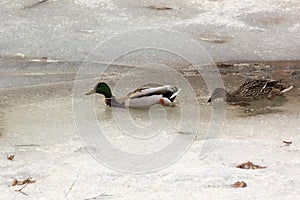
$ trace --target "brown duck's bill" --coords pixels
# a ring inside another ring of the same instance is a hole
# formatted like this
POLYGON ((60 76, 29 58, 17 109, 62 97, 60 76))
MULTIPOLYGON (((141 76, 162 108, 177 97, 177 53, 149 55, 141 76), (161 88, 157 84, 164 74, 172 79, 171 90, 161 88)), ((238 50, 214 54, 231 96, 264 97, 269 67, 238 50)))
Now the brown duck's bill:
POLYGON ((96 93, 94 89, 86 93, 85 94, 85 95, 89 95, 94 94, 96 93))

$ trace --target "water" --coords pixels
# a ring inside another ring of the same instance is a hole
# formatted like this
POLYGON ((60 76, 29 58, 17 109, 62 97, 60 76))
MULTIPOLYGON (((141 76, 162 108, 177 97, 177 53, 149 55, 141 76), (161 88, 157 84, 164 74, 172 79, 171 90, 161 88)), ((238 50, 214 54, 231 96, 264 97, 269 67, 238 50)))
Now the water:
MULTIPOLYGON (((191 186, 194 194, 208 196, 216 192, 232 198, 232 193, 228 186, 238 179, 250 184, 248 195, 260 198, 272 198, 278 195, 260 193, 254 192, 260 189, 283 188, 286 193, 280 195, 285 198, 287 193, 296 196, 300 194, 294 192, 293 185, 299 185, 297 170, 299 166, 299 154, 297 140, 299 140, 299 79, 297 75, 299 71, 299 63, 274 63, 269 67, 264 66, 269 64, 247 64, 236 65, 224 64, 219 67, 226 88, 232 91, 248 77, 267 76, 285 79, 286 83, 294 85, 294 89, 287 94, 287 100, 281 104, 280 100, 268 103, 268 107, 259 103, 250 107, 228 106, 222 134, 217 137, 217 143, 214 149, 208 153, 204 159, 198 158, 206 142, 216 140, 210 135, 206 136, 211 118, 212 106, 206 102, 210 95, 200 74, 192 69, 178 69, 178 73, 183 74, 185 79, 189 81, 196 95, 196 103, 199 107, 200 119, 196 137, 190 129, 196 125, 192 122, 197 121, 197 115, 190 115, 185 122, 189 125, 183 131, 181 125, 182 114, 180 109, 190 101, 190 96, 186 95, 184 89, 177 98, 176 107, 165 109, 158 105, 148 110, 130 110, 130 123, 139 128, 151 127, 155 132, 144 131, 140 133, 130 128, 124 131, 124 124, 115 123, 118 115, 123 119, 128 110, 110 108, 105 105, 102 96, 83 96, 79 99, 92 102, 99 125, 110 142, 124 151, 140 154, 158 152, 178 138, 182 141, 189 139, 194 141, 182 157, 171 166, 163 165, 163 170, 152 174, 132 175, 112 170, 108 165, 134 167, 130 164, 135 158, 118 157, 114 150, 105 156, 106 162, 101 164, 94 159, 97 153, 105 154, 102 147, 93 149, 83 143, 82 136, 76 134, 72 104, 73 90, 76 71, 80 64, 66 62, 58 63, 44 63, 12 58, 3 58, 1 69, 2 82, 1 97, 1 153, 3 161, 1 165, 1 184, 5 186, 4 198, 23 199, 22 195, 14 191, 15 187, 10 186, 12 177, 21 179, 31 176, 38 181, 23 190, 34 198, 41 198, 46 195, 50 198, 53 193, 49 190, 55 190, 59 198, 86 198, 99 195, 99 184, 101 184, 101 193, 105 192, 112 199, 128 199, 153 196, 159 196, 156 191, 173 199, 190 195, 187 192, 191 186), (268 167, 262 172, 256 171, 256 179, 251 172, 246 174, 234 168, 236 164, 249 160, 268 167), (157 131, 158 124, 152 127, 150 121, 154 119, 160 122, 167 118, 167 125, 157 131), (17 154, 14 161, 5 160, 6 154, 17 154), (291 146, 287 147, 281 141, 293 141, 291 146), (168 195, 168 190, 177 195, 168 195), (180 181, 181 190, 176 189, 180 181), (58 186, 56 181, 60 181, 62 185, 58 186), (65 66, 70 70, 64 71, 65 66)), ((117 80, 133 68, 114 66, 102 77, 110 86, 119 85, 117 80)), ((175 160, 165 154, 161 157, 158 153, 158 157, 142 161, 152 167, 157 167, 155 160, 166 161, 170 164, 175 160)), ((123 91, 120 87, 113 90, 118 97, 125 94, 131 89, 129 84, 123 91)), ((149 71, 135 70, 143 75, 134 77, 146 77, 149 71)), ((99 80, 99 76, 93 74, 91 80, 93 84, 99 80)), ((130 73, 123 77, 126 84, 129 79, 130 73)), ((87 127, 94 124, 87 118, 87 127)), ((234 196, 240 196, 245 194, 237 192, 234 196)), ((148 76, 156 75, 153 70, 148 76)), ((161 71, 157 71, 157 75, 161 77, 161 71)), ((189 106, 195 110, 197 107, 189 106)), ((177 148, 182 144, 177 143, 177 148)), ((137 163, 137 167, 142 167, 137 163)))

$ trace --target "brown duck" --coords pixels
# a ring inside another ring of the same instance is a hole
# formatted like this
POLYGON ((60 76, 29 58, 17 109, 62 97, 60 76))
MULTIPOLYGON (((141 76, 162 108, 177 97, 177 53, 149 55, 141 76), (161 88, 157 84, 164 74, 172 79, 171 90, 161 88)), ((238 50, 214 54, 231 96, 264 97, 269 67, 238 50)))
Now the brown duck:
POLYGON ((217 98, 223 98, 224 101, 229 102, 246 102, 264 99, 271 99, 277 97, 275 96, 280 96, 284 93, 292 89, 294 87, 292 86, 287 86, 281 82, 283 81, 281 80, 259 79, 252 79, 245 82, 235 91, 231 93, 227 92, 224 88, 216 88, 213 92, 212 96, 209 98, 207 102, 210 102, 217 98))

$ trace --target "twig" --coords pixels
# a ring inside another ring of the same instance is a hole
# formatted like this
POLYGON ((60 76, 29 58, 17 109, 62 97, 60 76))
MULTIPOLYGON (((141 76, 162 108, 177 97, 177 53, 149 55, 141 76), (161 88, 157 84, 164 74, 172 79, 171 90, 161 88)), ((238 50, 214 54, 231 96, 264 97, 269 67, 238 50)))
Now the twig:
POLYGON ((75 184, 78 180, 80 173, 79 173, 76 178, 71 185, 68 191, 65 195, 65 197, 67 197, 73 188, 75 184))
POLYGON ((177 133, 182 134, 189 135, 193 133, 191 132, 180 131, 177 133))
POLYGON ((13 146, 27 146, 25 147, 30 146, 41 146, 37 144, 17 144, 13 146))
POLYGON ((102 193, 94 197, 83 199, 86 200, 91 200, 96 199, 102 196, 109 196, 105 194, 105 192, 102 193))
POLYGON ((31 4, 33 5, 26 6, 22 9, 30 9, 36 6, 46 2, 50 0, 42 0, 40 1, 39 1, 35 3, 31 4))
POLYGON ((283 144, 284 142, 286 146, 290 146, 288 145, 292 144, 292 141, 283 141, 283 144))
POLYGON ((24 195, 28 196, 28 194, 22 191, 29 183, 30 182, 27 183, 21 188, 17 190, 14 191, 19 192, 24 195))
POLYGON ((170 10, 174 8, 168 7, 166 7, 162 6, 162 7, 151 5, 152 6, 148 6, 147 8, 155 10, 170 10))

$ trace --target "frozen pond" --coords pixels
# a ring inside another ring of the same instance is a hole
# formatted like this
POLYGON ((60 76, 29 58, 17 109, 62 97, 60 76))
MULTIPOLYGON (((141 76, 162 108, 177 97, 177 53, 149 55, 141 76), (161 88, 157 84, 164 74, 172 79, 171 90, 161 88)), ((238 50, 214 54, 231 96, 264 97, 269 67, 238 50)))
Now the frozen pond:
MULTIPOLYGON (((1 69, 1 116, 0 121, 1 141, 1 181, 3 199, 24 199, 24 194, 14 191, 22 186, 11 187, 12 178, 23 179, 29 176, 38 181, 21 190, 30 198, 43 199, 86 199, 102 194, 101 199, 196 199, 200 197, 204 199, 215 198, 240 198, 245 197, 262 199, 282 197, 288 199, 292 199, 300 195, 294 188, 300 186, 299 161, 299 121, 300 117, 299 98, 299 62, 277 62, 254 64, 224 64, 218 66, 226 87, 232 91, 247 77, 271 76, 275 78, 283 78, 287 84, 292 84, 295 88, 288 93, 286 101, 278 101, 266 102, 270 106, 253 105, 250 109, 237 106, 228 106, 222 133, 217 137, 217 145, 200 160, 199 155, 207 141, 216 139, 205 137, 209 126, 212 108, 206 101, 209 97, 209 93, 199 73, 191 69, 177 69, 190 83, 195 91, 200 111, 200 122, 196 137, 187 132, 178 132, 181 113, 180 109, 189 98, 182 93, 178 97, 176 107, 164 109, 160 105, 148 110, 130 110, 130 117, 137 127, 146 127, 151 121, 151 116, 161 121, 167 113, 167 123, 158 135, 148 135, 148 131, 137 135, 139 143, 126 139, 126 135, 120 133, 114 114, 121 115, 124 110, 112 109, 104 105, 103 97, 95 96, 95 111, 104 133, 109 140, 124 151, 139 153, 149 153, 164 147, 178 135, 184 139, 191 137, 194 141, 182 157, 170 166, 166 165, 161 170, 154 173, 136 174, 118 172, 102 164, 93 158, 95 152, 88 153, 79 139, 74 122, 74 109, 72 101, 76 73, 80 63, 72 62, 51 63, 47 62, 32 62, 25 59, 3 58, 1 69), (234 168, 238 164, 249 160, 267 168, 259 170, 245 170, 234 168), (249 186, 242 189, 233 189, 230 185, 237 181, 245 181, 249 186), (5 160, 6 154, 16 154, 14 161, 5 160), (293 141, 288 147, 282 141, 293 141), (143 136, 150 140, 142 140, 143 136)), ((102 78, 112 86, 129 68, 120 66, 112 66, 102 78)), ((116 88, 116 96, 123 96, 127 91, 120 91, 116 88)), ((112 151, 109 160, 120 160, 112 151)), ((92 98, 83 95, 82 99, 92 98)), ((161 76, 159 71, 153 74, 161 76)))
POLYGON ((179 0, 168 2, 157 0, 144 1, 134 0, 125 0, 121 2, 113 0, 49 0, 37 5, 38 0, 1 0, 0 5, 0 31, 1 35, 0 42, 1 46, 0 51, 1 55, 5 54, 12 55, 20 53, 30 57, 47 57, 59 59, 81 61, 96 47, 102 42, 113 36, 124 32, 147 27, 156 27, 169 29, 183 33, 199 42, 208 52, 215 61, 242 60, 299 60, 300 14, 300 4, 298 0, 283 1, 279 0, 266 1, 254 0, 241 1, 235 0, 206 0, 202 1, 190 0, 185 1, 179 0), (166 10, 154 10, 163 7, 173 8, 166 10))
POLYGON ((58 0, 1 0, 0 5, 0 191, 0 199, 179 199, 299 199, 300 175, 300 105, 300 23, 299 0, 274 0, 270 1, 252 0, 241 1, 235 0, 176 0, 169 2, 158 0, 58 0), (103 96, 84 96, 85 91, 92 89, 99 80, 107 82, 118 98, 139 86, 150 83, 171 84, 182 89, 175 102, 176 106, 165 108, 159 105, 143 110, 110 108, 105 106, 103 96), (283 79, 286 84, 295 86, 284 98, 257 102, 248 107, 238 106, 226 106, 220 102, 213 105, 206 102, 213 88, 223 85, 230 91, 235 90, 246 78, 266 78, 283 79), (267 168, 254 170, 237 169, 236 165, 249 161, 267 168), (36 183, 12 186, 13 179, 22 180, 30 176, 36 183), (230 185, 241 180, 247 183, 246 188, 234 188, 230 185), (15 155, 12 161, 5 157, 15 155))

